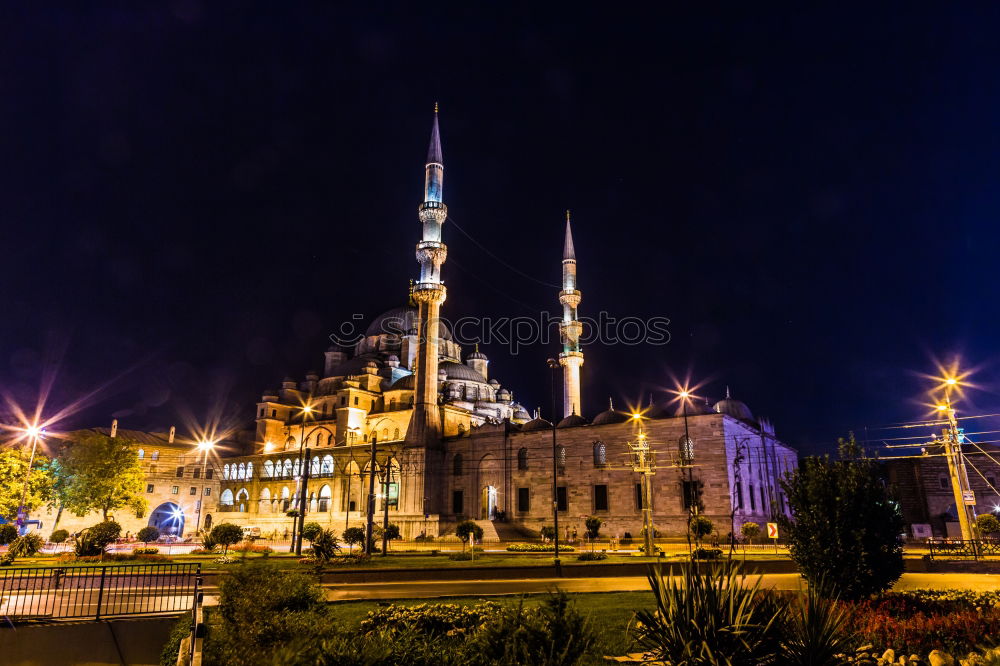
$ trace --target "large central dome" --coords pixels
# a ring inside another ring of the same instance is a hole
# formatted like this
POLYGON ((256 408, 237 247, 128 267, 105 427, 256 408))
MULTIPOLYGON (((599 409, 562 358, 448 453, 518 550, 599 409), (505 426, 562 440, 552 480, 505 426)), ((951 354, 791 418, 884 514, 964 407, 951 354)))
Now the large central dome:
MULTIPOLYGON (((403 306, 388 310, 375 318, 365 331, 367 337, 390 334, 395 335, 404 335, 409 331, 417 327, 418 311, 416 307, 410 306, 403 306)), ((452 340, 452 334, 443 319, 439 323, 439 337, 448 340, 452 340)))

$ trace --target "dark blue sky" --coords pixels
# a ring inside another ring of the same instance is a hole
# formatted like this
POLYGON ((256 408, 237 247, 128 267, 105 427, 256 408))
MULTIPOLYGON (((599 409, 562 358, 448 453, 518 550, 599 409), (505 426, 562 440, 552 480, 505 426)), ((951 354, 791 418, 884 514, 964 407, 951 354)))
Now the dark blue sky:
MULTIPOLYGON (((417 268, 413 256, 430 110, 439 99, 446 167, 445 200, 459 225, 504 262, 544 282, 558 281, 563 209, 573 208, 584 314, 671 318, 672 343, 664 347, 591 346, 583 369, 587 412, 670 385, 670 373, 708 380, 707 394, 720 398, 726 384, 756 412, 772 417, 780 436, 807 452, 823 450, 850 428, 922 418, 920 373, 956 352, 981 369, 965 410, 995 411, 998 212, 998 86, 1000 9, 901 5, 643 13, 626 6, 432 5, 425 14, 383 2, 364 11, 339 6, 177 2, 150 8, 65 10, 5 7, 0 20, 0 216, 5 230, 0 382, 28 404, 43 369, 58 366, 57 404, 128 371, 66 425, 103 425, 116 413, 128 427, 163 427, 189 412, 201 418, 217 407, 248 421, 261 390, 320 365, 327 335, 355 311, 369 316, 400 303, 417 268)), ((515 316, 557 307, 556 291, 521 277, 446 225, 448 314, 515 316)), ((549 403, 545 359, 553 346, 526 349, 516 358, 490 347, 491 371, 529 407, 549 403)))

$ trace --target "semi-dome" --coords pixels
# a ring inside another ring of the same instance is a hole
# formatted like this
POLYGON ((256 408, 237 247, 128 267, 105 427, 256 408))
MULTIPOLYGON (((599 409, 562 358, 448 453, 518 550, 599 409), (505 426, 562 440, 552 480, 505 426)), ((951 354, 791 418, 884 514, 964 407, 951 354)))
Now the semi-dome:
POLYGON ((559 421, 556 428, 562 428, 586 425, 589 423, 584 417, 576 414, 572 414, 559 421))
POLYGON ((444 361, 439 364, 439 372, 444 372, 448 379, 469 381, 481 383, 487 383, 483 375, 467 365, 453 361, 444 361))
MULTIPOLYGON (((385 334, 404 335, 417 328, 418 314, 417 308, 410 306, 403 306, 388 310, 377 316, 366 329, 366 336, 376 336, 385 334)), ((452 340, 452 334, 442 319, 439 323, 439 336, 446 340, 452 340)))
POLYGON ((623 423, 629 420, 629 416, 622 412, 617 411, 610 407, 609 409, 596 415, 592 422, 593 425, 601 425, 608 424, 623 423))
POLYGON ((735 418, 746 421, 753 421, 753 417, 752 413, 746 404, 736 399, 732 398, 728 386, 726 392, 726 397, 716 403, 713 408, 715 412, 722 414, 726 414, 735 418))
POLYGON ((522 425, 522 431, 526 431, 550 429, 552 427, 552 423, 544 419, 537 417, 522 425))
POLYGON ((402 376, 390 385, 390 390, 415 390, 415 373, 402 376))
POLYGON ((517 420, 530 421, 531 417, 530 413, 520 404, 515 404, 513 407, 513 418, 517 420))

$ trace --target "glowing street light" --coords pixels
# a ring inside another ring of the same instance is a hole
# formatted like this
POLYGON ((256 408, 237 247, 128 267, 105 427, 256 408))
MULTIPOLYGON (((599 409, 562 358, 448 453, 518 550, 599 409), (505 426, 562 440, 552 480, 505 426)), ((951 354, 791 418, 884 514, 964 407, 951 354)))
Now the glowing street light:
POLYGON ((25 435, 31 439, 32 445, 28 464, 23 483, 22 494, 16 520, 18 527, 23 526, 28 514, 25 509, 26 498, 30 481, 30 475, 37 447, 38 441, 45 436, 46 430, 35 423, 24 428, 25 435))

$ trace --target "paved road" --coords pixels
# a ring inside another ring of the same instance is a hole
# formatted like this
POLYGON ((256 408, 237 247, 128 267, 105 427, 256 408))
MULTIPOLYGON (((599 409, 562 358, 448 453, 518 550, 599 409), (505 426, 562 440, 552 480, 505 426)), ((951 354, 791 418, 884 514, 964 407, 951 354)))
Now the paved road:
MULTIPOLYGON (((395 582, 382 582, 332 585, 327 588, 327 598, 332 601, 366 599, 430 598, 444 596, 479 596, 544 592, 556 589, 577 592, 641 591, 649 589, 646 577, 616 577, 612 578, 532 579, 508 580, 395 582)), ((944 589, 949 588, 984 590, 1000 589, 1000 575, 986 574, 961 574, 905 573, 894 589, 900 590, 922 588, 944 589)), ((764 586, 782 590, 798 590, 802 581, 797 574, 768 574, 763 577, 764 586)))

